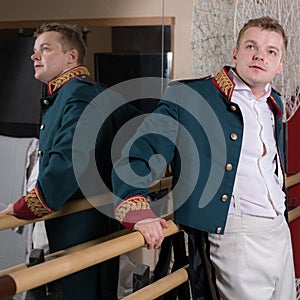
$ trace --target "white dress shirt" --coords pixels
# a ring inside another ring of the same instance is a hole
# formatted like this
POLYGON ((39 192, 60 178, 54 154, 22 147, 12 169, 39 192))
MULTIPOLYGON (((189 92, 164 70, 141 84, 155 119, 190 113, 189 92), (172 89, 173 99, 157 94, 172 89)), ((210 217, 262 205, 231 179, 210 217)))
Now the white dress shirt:
POLYGON ((229 210, 229 214, 243 214, 266 217, 275 217, 279 214, 283 214, 285 209, 285 194, 282 190, 283 181, 282 178, 282 171, 280 167, 278 169, 279 175, 275 174, 276 167, 278 162, 274 128, 274 117, 267 103, 267 99, 270 95, 271 91, 271 85, 267 84, 265 88, 265 95, 257 100, 250 89, 238 76, 234 71, 230 72, 236 85, 232 97, 231 101, 237 104, 241 110, 244 122, 244 128, 242 145, 234 190, 229 210))

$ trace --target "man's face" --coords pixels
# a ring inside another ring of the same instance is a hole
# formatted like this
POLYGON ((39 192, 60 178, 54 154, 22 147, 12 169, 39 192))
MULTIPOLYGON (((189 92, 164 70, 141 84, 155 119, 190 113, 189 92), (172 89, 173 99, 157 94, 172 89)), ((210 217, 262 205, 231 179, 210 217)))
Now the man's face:
POLYGON ((248 84, 251 89, 264 89, 265 85, 273 80, 276 75, 277 74, 281 73, 284 63, 283 59, 284 49, 284 42, 282 36, 278 33, 273 31, 263 30, 257 27, 249 27, 244 33, 240 41, 240 45, 233 52, 233 61, 236 67, 236 70, 240 77, 248 84))
POLYGON ((49 32, 45 32, 38 36, 35 42, 34 47, 34 54, 30 57, 34 62, 35 78, 45 83, 47 83, 59 74, 64 70, 71 67, 70 62, 71 56, 70 51, 63 52, 62 44, 60 42, 60 32, 50 31, 49 32))

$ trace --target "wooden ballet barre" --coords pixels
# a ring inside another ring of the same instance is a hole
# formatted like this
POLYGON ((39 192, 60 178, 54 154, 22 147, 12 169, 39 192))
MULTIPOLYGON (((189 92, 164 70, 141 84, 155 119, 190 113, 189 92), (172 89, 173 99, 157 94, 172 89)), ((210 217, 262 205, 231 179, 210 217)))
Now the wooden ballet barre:
MULTIPOLYGON (((124 236, 118 237, 108 241, 79 250, 34 266, 4 275, 0 277, 0 300, 5 299, 26 291, 53 281, 94 265, 130 251, 140 247, 144 246, 144 238, 140 232, 136 231, 137 232, 132 232, 124 236)), ((180 228, 172 221, 168 221, 168 228, 164 230, 165 237, 176 233, 180 231, 180 228)))
MULTIPOLYGON (((158 191, 162 189, 171 188, 172 186, 172 176, 170 176, 165 178, 164 178, 159 181, 149 188, 149 192, 151 192, 158 191)), ((292 186, 300 183, 300 172, 297 173, 289 176, 285 178, 285 187, 288 188, 292 186)))
MULTIPOLYGON (((90 202, 85 199, 79 199, 65 204, 59 211, 42 218, 37 219, 33 220, 28 220, 18 219, 13 216, 4 216, 0 217, 0 230, 3 230, 25 225, 40 221, 54 218, 66 215, 85 210, 90 209, 94 207, 90 202)), ((171 188, 172 184, 172 176, 161 179, 149 188, 149 193, 155 192, 164 189, 171 188)), ((292 186, 300 183, 300 171, 299 173, 286 177, 286 189, 292 186)), ((103 205, 108 204, 112 202, 112 193, 107 193, 102 195, 101 196, 101 202, 103 205)), ((294 220, 295 216, 299 218, 298 209, 290 215, 289 217, 289 221, 294 220)), ((293 210, 289 211, 289 215, 292 211, 293 210)))
POLYGON ((166 276, 143 288, 121 299, 126 300, 139 300, 141 299, 146 300, 150 300, 155 299, 160 296, 166 293, 185 282, 189 279, 188 272, 187 270, 188 266, 181 268, 166 276))
POLYGON ((286 182, 285 187, 288 188, 292 186, 300 183, 300 172, 298 173, 297 173, 293 175, 286 177, 286 182))
MULTIPOLYGON (((74 252, 79 251, 86 248, 106 241, 122 236, 129 233, 130 231, 126 229, 123 229, 104 236, 84 243, 74 246, 69 248, 45 255, 45 260, 47 261, 48 260, 55 259, 74 252)), ((0 270, 0 276, 10 274, 20 270, 27 269, 28 267, 27 263, 22 263, 2 270, 0 270)))
MULTIPOLYGON (((93 208, 95 206, 91 204, 91 202, 86 199, 79 199, 77 200, 73 200, 67 203, 58 211, 41 218, 30 220, 19 219, 15 217, 10 215, 2 216, 0 218, 0 231, 33 223, 66 215, 93 208)), ((170 188, 172 181, 172 177, 168 177, 162 179, 149 188, 149 193, 155 192, 163 189, 170 188)), ((95 197, 91 197, 91 201, 101 202, 101 205, 106 205, 112 203, 112 193, 106 193, 95 197)))
POLYGON ((173 177, 171 176, 167 177, 166 177, 159 180, 151 186, 149 188, 149 193, 150 193, 166 189, 170 189, 172 186, 172 181, 173 177))
MULTIPOLYGON (((0 272, 0 300, 31 289, 68 275, 98 263, 140 247, 144 245, 144 240, 142 236, 139 232, 134 232, 124 236, 118 237, 108 241, 103 242, 102 238, 79 245, 56 253, 50 254, 50 257, 54 259, 28 269, 25 264, 13 267, 0 272), (48 276, 51 272, 51 277, 46 278, 45 272, 48 276), (81 256, 88 259, 82 261, 81 256), (130 245, 125 244, 130 240, 130 245), (47 268, 47 272, 43 271, 47 268), (99 252, 99 257, 96 253, 99 252)), ((46 217, 31 221, 26 221, 17 219, 12 216, 5 216, 0 218, 0 231, 4 225, 5 229, 25 225, 34 222, 48 219, 95 207, 85 199, 81 199, 76 201, 66 204, 61 210, 46 217), (11 218, 20 222, 18 223, 11 223, 11 218), (1 221, 9 219, 8 223, 1 221)), ((136 299, 154 299, 149 293, 148 286, 124 298, 125 300, 136 299)), ((150 187, 149 191, 152 192, 171 187, 172 177, 168 177, 150 187)), ((286 178, 286 187, 300 183, 300 172, 286 178)), ((168 221, 169 229, 165 230, 165 236, 172 235, 181 229, 171 221, 168 221)), ((292 221, 300 216, 300 207, 297 207, 289 212, 289 221, 292 221)), ((167 276, 170 281, 171 276, 177 277, 178 273, 184 278, 187 273, 185 269, 181 269, 167 276)), ((164 289, 160 285, 165 278, 156 282, 149 286, 149 290, 164 289), (153 284, 157 285, 154 289, 153 284)), ((160 294, 155 294, 156 298, 174 287, 172 286, 160 294)), ((175 287, 188 280, 187 277, 183 282, 176 283, 175 287)), ((109 235, 107 238, 114 238, 109 235)))
POLYGON ((79 200, 74 200, 71 202, 65 204, 60 210, 49 215, 45 217, 39 218, 33 220, 29 220, 19 219, 11 215, 0 216, 0 230, 10 229, 15 227, 22 226, 33 223, 62 216, 66 215, 89 209, 93 207, 86 199, 77 199, 79 200))
POLYGON ((300 206, 297 206, 297 207, 288 211, 288 221, 291 222, 300 217, 300 206))
MULTIPOLYGON (((118 231, 117 231, 96 239, 76 245, 72 247, 52 253, 49 254, 45 256, 45 260, 47 261, 48 260, 57 258, 73 252, 79 251, 88 247, 107 241, 124 235, 129 233, 131 232, 127 229, 122 229, 118 231)), ((0 276, 5 275, 24 269, 28 268, 28 267, 27 263, 22 263, 2 270, 0 270, 0 276)), ((174 217, 173 213, 163 217, 168 221, 172 221, 174 217)))
MULTIPOLYGON (((286 177, 286 188, 288 188, 295 185, 300 183, 300 172, 293 175, 286 177)), ((291 222, 300 217, 300 206, 297 207, 292 209, 288 211, 288 221, 291 222)))

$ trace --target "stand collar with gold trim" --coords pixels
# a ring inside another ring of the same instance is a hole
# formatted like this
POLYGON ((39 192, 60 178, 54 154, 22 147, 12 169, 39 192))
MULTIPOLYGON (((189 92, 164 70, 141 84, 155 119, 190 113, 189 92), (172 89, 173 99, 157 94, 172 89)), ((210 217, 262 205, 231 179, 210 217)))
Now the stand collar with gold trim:
MULTIPOLYGON (((220 92, 221 92, 230 102, 232 97, 235 86, 235 84, 229 74, 229 71, 231 67, 227 66, 224 66, 212 79, 213 83, 220 92)), ((271 104, 271 109, 276 112, 278 118, 282 117, 282 111, 278 104, 277 103, 273 95, 271 94, 269 98, 268 96, 268 102, 270 106, 271 104)))
POLYGON ((70 80, 79 76, 85 76, 90 77, 90 74, 86 66, 82 65, 81 66, 77 66, 61 74, 48 82, 47 87, 47 91, 50 96, 70 80))
POLYGON ((232 79, 229 75, 228 70, 229 72, 230 68, 229 66, 224 66, 213 78, 213 83, 219 91, 223 94, 224 94, 230 101, 234 90, 235 84, 232 79))

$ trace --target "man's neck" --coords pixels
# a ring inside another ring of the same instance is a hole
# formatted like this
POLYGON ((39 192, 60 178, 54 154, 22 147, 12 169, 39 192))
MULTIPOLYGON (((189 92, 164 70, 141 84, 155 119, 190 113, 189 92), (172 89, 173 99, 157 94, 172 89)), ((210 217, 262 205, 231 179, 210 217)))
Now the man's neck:
POLYGON ((267 95, 270 91, 271 87, 270 83, 264 84, 260 83, 256 85, 251 85, 240 77, 236 69, 234 68, 232 68, 233 76, 237 76, 237 78, 248 86, 253 94, 256 100, 258 100, 262 98, 263 96, 267 95))

